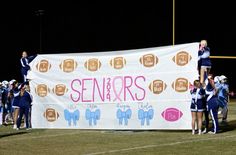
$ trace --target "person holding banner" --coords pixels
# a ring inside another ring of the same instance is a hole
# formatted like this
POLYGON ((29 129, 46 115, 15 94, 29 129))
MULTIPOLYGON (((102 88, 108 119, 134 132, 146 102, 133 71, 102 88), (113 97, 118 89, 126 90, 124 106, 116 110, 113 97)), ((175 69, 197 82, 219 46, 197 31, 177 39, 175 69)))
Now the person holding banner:
POLYGON ((190 92, 192 96, 191 106, 190 106, 192 118, 192 133, 194 136, 195 132, 195 124, 197 124, 198 132, 199 135, 201 135, 202 123, 204 107, 203 104, 203 100, 205 95, 205 91, 204 90, 201 86, 199 80, 195 80, 194 83, 194 87, 190 92))
POLYGON ((210 131, 207 133, 214 134, 218 133, 219 129, 218 118, 218 99, 216 89, 214 82, 213 76, 211 75, 209 75, 208 79, 206 81, 206 89, 205 87, 207 105, 207 109, 212 119, 212 127, 211 131, 210 131))
POLYGON ((29 63, 38 55, 28 56, 26 51, 23 51, 22 54, 22 58, 20 59, 21 65, 21 72, 23 80, 23 82, 26 82, 27 81, 26 76, 27 78, 27 74, 30 69, 29 63))
POLYGON ((200 82, 203 86, 204 84, 205 78, 208 77, 209 72, 210 72, 211 67, 212 63, 211 65, 210 54, 210 49, 207 45, 207 41, 205 40, 201 40, 200 45, 199 43, 198 59, 198 68, 200 76, 200 82))
POLYGON ((28 130, 30 126, 29 121, 29 113, 32 101, 32 97, 30 93, 26 90, 27 88, 26 84, 21 84, 20 91, 20 95, 19 93, 20 97, 19 102, 20 112, 19 117, 17 121, 17 129, 18 131, 21 125, 21 121, 24 113, 25 118, 26 128, 26 130, 28 130))

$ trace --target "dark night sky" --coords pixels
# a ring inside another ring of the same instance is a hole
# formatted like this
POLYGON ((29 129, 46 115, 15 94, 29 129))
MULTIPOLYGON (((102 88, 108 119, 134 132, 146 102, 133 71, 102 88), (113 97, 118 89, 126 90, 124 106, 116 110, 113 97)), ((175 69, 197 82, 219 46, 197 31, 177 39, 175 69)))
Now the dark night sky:
MULTIPOLYGON (((52 6, 15 8, 11 7, 7 8, 3 7, 0 11, 0 29, 1 71, 0 81, 5 79, 9 80, 13 78, 20 80, 19 61, 22 51, 26 50, 29 54, 60 53, 86 52, 95 51, 93 52, 142 48, 164 46, 172 44, 172 0, 164 0, 153 3, 149 2, 143 3, 139 2, 131 3, 111 2, 102 4, 102 2, 70 4, 69 3, 56 4, 52 6), (45 14, 41 16, 42 36, 42 52, 39 52, 40 28, 40 17, 34 12, 39 9, 45 10, 45 14), (3 59, 9 62, 7 64, 3 62, 3 59)), ((194 1, 188 0, 176 0, 176 32, 175 43, 178 44, 194 42, 198 42, 202 39, 207 39, 211 51, 211 55, 221 55, 236 56, 235 51, 236 26, 235 17, 236 11, 233 7, 233 2, 223 1, 214 1, 198 0, 194 1)), ((234 77, 232 67, 236 65, 236 60, 225 60, 213 59, 213 64, 212 73, 226 75, 229 79, 232 89, 236 90, 236 85, 232 82, 234 77)))

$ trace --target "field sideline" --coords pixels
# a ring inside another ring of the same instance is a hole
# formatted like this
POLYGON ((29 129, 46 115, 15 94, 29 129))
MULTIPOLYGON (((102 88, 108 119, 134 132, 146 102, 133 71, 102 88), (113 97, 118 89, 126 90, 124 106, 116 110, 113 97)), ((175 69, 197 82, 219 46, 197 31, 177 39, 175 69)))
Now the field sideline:
POLYGON ((221 133, 214 135, 207 134, 203 135, 191 135, 191 131, 161 131, 118 131, 84 130, 79 130, 75 129, 71 130, 37 129, 29 130, 30 131, 23 130, 17 131, 12 129, 12 126, 0 126, 0 155, 99 155, 103 154, 120 155, 139 155, 143 154, 152 155, 174 155, 186 155, 199 154, 204 155, 208 154, 215 155, 233 155, 236 151, 236 100, 231 100, 229 104, 228 126, 220 126, 221 133))

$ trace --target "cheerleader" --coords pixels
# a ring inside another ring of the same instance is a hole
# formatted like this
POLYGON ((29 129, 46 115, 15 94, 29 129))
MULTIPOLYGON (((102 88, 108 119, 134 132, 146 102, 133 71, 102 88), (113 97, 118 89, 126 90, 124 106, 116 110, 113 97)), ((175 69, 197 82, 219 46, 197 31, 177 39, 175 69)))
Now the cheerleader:
POLYGON ((8 113, 9 108, 8 107, 9 103, 7 102, 9 101, 8 98, 9 89, 8 88, 8 81, 4 80, 5 81, 2 81, 1 95, 2 109, 2 123, 3 125, 7 125, 8 124, 7 119, 7 117, 6 117, 8 113))
POLYGON ((13 129, 16 129, 17 127, 17 121, 19 114, 20 109, 19 105, 20 95, 20 86, 16 80, 13 84, 13 94, 14 98, 13 96, 12 106, 14 110, 13 113, 13 129))
POLYGON ((26 85, 22 85, 21 87, 20 94, 19 104, 20 110, 19 118, 17 120, 17 130, 19 130, 21 123, 21 121, 24 113, 26 122, 26 128, 28 131, 29 127, 29 122, 28 120, 30 108, 32 101, 32 97, 29 92, 24 89, 26 89, 26 85))
POLYGON ((228 106, 229 89, 229 86, 227 82, 227 77, 226 77, 223 75, 222 74, 219 78, 220 84, 217 88, 218 100, 219 107, 223 108, 222 109, 222 113, 223 115, 222 119, 222 123, 226 123, 227 122, 228 106))
POLYGON ((216 91, 213 78, 214 77, 210 76, 209 77, 206 81, 206 86, 205 90, 206 94, 207 107, 207 111, 208 111, 212 119, 212 128, 210 132, 207 132, 211 134, 215 134, 217 133, 219 129, 218 120, 218 98, 216 94, 216 91))
POLYGON ((200 83, 203 84, 204 80, 205 73, 208 76, 209 73, 211 68, 211 61, 209 55, 210 57, 210 49, 211 48, 207 47, 207 42, 206 40, 202 40, 200 43, 199 47, 198 56, 198 66, 200 77, 200 83))
POLYGON ((26 51, 23 51, 22 54, 22 58, 20 59, 21 65, 21 71, 22 77, 24 82, 26 82, 27 78, 27 74, 30 69, 29 63, 37 56, 28 56, 26 51))
POLYGON ((201 88, 201 84, 200 84, 199 80, 195 80, 194 83, 194 88, 190 92, 192 96, 191 106, 190 106, 192 118, 192 134, 195 134, 195 124, 197 124, 198 134, 201 135, 202 131, 201 132, 202 127, 202 123, 204 107, 203 99, 204 99, 205 92, 203 88, 201 88))

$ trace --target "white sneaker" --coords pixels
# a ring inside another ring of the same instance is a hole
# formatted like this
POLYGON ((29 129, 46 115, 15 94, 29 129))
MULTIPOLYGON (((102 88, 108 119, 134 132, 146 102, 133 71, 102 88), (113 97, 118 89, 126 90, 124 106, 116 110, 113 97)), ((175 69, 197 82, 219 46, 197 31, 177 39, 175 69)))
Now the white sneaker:
POLYGON ((210 131, 207 133, 212 134, 217 134, 214 132, 210 131))
POLYGON ((16 129, 17 127, 17 125, 15 123, 13 126, 13 129, 16 129))
POLYGON ((19 130, 19 128, 16 128, 16 130, 19 130))
POLYGON ((200 131, 199 130, 198 135, 201 135, 203 133, 200 131))
POLYGON ((207 129, 205 128, 202 132, 202 134, 204 134, 208 133, 207 129))
POLYGON ((218 111, 218 114, 222 114, 222 111, 218 111))

